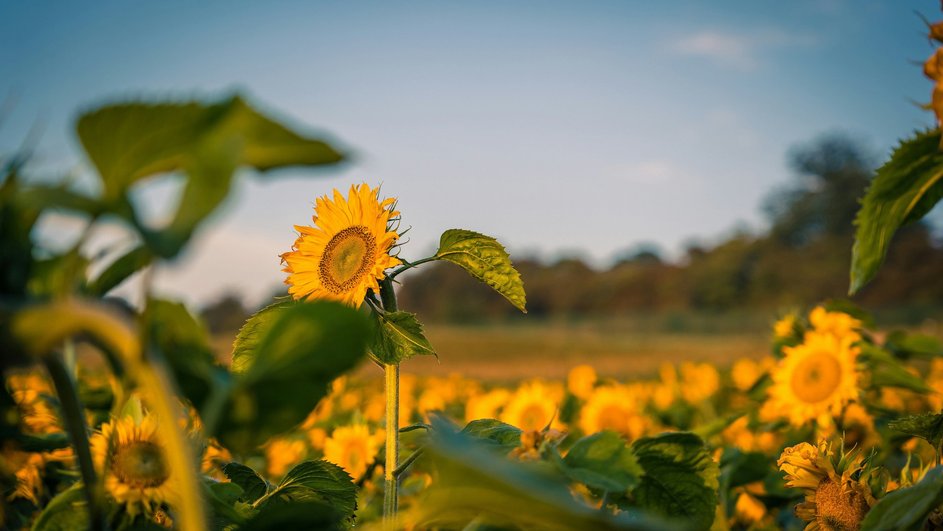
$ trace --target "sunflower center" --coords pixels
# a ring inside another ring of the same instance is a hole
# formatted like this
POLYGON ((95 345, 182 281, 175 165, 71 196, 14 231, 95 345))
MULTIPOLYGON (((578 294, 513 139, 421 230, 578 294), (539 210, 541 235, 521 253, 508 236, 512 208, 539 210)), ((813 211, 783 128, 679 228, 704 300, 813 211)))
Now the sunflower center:
POLYGON ((147 441, 135 441, 117 446, 112 458, 113 473, 124 484, 138 488, 159 486, 168 479, 169 473, 159 447, 154 443, 147 441))
POLYGON ((832 355, 825 353, 819 353, 807 357, 798 363, 794 370, 791 382, 792 390, 799 399, 808 403, 815 403, 820 402, 830 396, 839 386, 842 374, 842 368, 840 362, 832 355))
POLYGON ((359 225, 346 228, 335 234, 326 246, 319 265, 319 270, 322 283, 328 290, 334 293, 340 293, 352 290, 369 271, 375 263, 376 245, 376 240, 366 227, 359 225))
POLYGON ((842 489, 841 485, 829 479, 825 479, 818 486, 815 493, 816 511, 816 521, 825 529, 841 531, 859 530, 861 522, 868 511, 869 507, 864 497, 853 488, 842 489))

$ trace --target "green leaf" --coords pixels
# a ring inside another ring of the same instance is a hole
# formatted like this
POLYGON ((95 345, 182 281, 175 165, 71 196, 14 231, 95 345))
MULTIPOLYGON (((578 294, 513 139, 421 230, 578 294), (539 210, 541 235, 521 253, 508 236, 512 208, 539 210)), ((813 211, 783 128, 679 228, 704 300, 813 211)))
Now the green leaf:
POLYGON ((357 489, 348 473, 335 464, 322 460, 303 462, 292 468, 258 506, 263 507, 274 502, 289 502, 293 503, 311 501, 325 502, 346 518, 352 518, 357 507, 357 489))
POLYGON ((923 217, 943 195, 943 154, 940 150, 940 130, 934 130, 920 133, 900 145, 877 173, 863 200, 856 219, 857 230, 852 256, 850 293, 854 294, 874 277, 886 255, 891 238, 900 227, 923 217))
POLYGON ((176 256, 197 227, 228 195, 233 173, 239 166, 246 165, 261 171, 293 165, 316 165, 336 163, 343 157, 325 142, 298 134, 258 112, 237 96, 212 104, 199 102, 177 103, 127 103, 106 106, 82 115, 77 124, 77 133, 89 157, 98 170, 103 182, 105 200, 109 202, 126 202, 127 192, 134 183, 149 176, 171 172, 183 172, 187 178, 175 215, 167 227, 156 231, 143 226, 133 213, 131 218, 149 246, 159 257, 170 258, 176 256))
POLYGON ((223 529, 232 524, 239 524, 244 522, 255 512, 246 504, 239 502, 240 498, 244 495, 241 486, 234 482, 220 482, 204 477, 203 484, 205 497, 212 511, 214 522, 214 529, 223 529))
POLYGON ((567 476, 592 488, 607 492, 626 492, 638 485, 643 472, 635 456, 623 440, 616 432, 604 431, 580 439, 571 448, 563 459, 563 471, 567 476))
POLYGON ((232 482, 240 486, 243 491, 241 498, 248 502, 254 502, 266 494, 268 490, 268 483, 262 478, 251 468, 238 462, 230 462, 223 466, 223 472, 232 482))
POLYGON ((69 436, 65 433, 59 432, 42 435, 30 435, 17 433, 15 439, 19 450, 26 452, 49 452, 69 447, 71 443, 69 436))
POLYGON ((89 525, 89 518, 84 491, 81 484, 76 484, 55 496, 40 514, 33 524, 32 531, 56 531, 70 529, 87 529, 89 525))
POLYGON ((150 264, 153 260, 153 253, 145 246, 138 246, 116 259, 99 274, 97 278, 88 283, 87 291, 92 295, 103 296, 123 282, 132 275, 150 264))
POLYGON ((927 393, 931 391, 924 379, 908 371, 905 365, 895 358, 885 349, 872 345, 865 345, 863 351, 863 360, 871 366, 871 386, 876 388, 889 387, 899 387, 922 393, 927 393))
POLYGON ((472 421, 465 426, 461 433, 478 440, 484 444, 493 447, 503 453, 506 453, 520 446, 520 441, 522 430, 514 426, 502 422, 495 419, 480 419, 472 421))
POLYGON ((249 531, 283 531, 297 529, 314 529, 328 531, 342 531, 348 528, 343 522, 344 518, 328 505, 315 501, 305 501, 289 504, 274 504, 264 508, 238 529, 249 531))
POLYGON ((907 333, 899 329, 888 334, 884 347, 902 357, 915 357, 930 358, 943 356, 943 341, 934 336, 914 333, 907 333))
POLYGON ((271 326, 281 315, 283 311, 299 303, 291 299, 286 299, 269 305, 252 315, 239 330, 234 341, 232 355, 231 368, 232 372, 241 373, 246 372, 255 358, 255 354, 260 342, 271 326))
POLYGON ((519 274, 513 266, 505 248, 494 238, 464 229, 448 229, 441 235, 439 248, 435 255, 437 259, 450 261, 462 267, 474 277, 488 285, 506 298, 516 307, 525 313, 526 297, 522 281, 519 274))
POLYGON ((225 370, 217 365, 204 325, 191 315, 182 303, 156 299, 150 299, 145 310, 145 320, 149 324, 150 338, 170 367, 178 386, 184 395, 201 413, 205 413, 204 408, 216 385, 227 377, 225 370))
POLYGON ((84 287, 86 269, 89 262, 78 250, 74 249, 68 252, 43 260, 36 261, 32 265, 28 287, 31 296, 42 298, 64 297, 79 291, 84 287))
POLYGON ((926 414, 912 415, 896 419, 888 423, 888 428, 913 437, 918 437, 927 441, 935 448, 939 448, 943 440, 943 414, 924 413, 926 414))
POLYGON ((241 355, 243 371, 235 374, 232 391, 223 412, 219 436, 224 445, 239 454, 246 454, 272 436, 284 432, 302 422, 328 392, 332 381, 357 365, 365 355, 369 329, 364 317, 355 310, 335 302, 320 301, 292 305, 277 311, 270 322, 262 325, 251 349, 246 348, 241 355))
POLYGON ((385 364, 397 364, 417 355, 432 355, 437 356, 431 345, 423 334, 423 327, 414 314, 402 311, 381 313, 374 312, 375 331, 371 347, 371 351, 378 361, 385 364))
POLYGON ((720 462, 721 476, 721 483, 725 485, 725 489, 732 488, 763 480, 771 470, 771 459, 761 452, 743 452, 738 449, 729 447, 724 449, 720 462))
POLYGON ((631 446, 644 472, 641 482, 632 493, 638 507, 661 515, 686 518, 697 529, 708 529, 714 520, 717 498, 719 470, 717 465, 712 459, 703 441, 691 433, 675 432, 637 440, 631 446))
POLYGON ((925 528, 928 517, 932 511, 943 503, 943 467, 938 466, 930 470, 920 482, 913 486, 897 490, 889 493, 880 500, 868 513, 862 522, 861 531, 917 531, 925 528))

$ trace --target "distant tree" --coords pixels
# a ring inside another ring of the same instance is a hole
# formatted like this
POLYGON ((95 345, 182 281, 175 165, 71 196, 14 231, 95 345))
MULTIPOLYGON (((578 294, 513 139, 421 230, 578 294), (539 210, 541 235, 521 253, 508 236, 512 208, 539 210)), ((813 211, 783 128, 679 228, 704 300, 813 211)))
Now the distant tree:
POLYGON ((213 334, 236 331, 242 326, 249 317, 249 313, 243 304, 240 296, 233 293, 227 293, 214 302, 203 308, 201 315, 209 330, 213 334))
POLYGON ((801 145, 791 150, 788 156, 790 166, 797 176, 795 182, 784 188, 774 191, 765 201, 765 209, 771 221, 771 236, 782 243, 799 248, 824 235, 847 237, 849 244, 853 231, 853 221, 859 206, 859 198, 863 196, 873 174, 873 157, 862 144, 841 133, 831 133, 815 140, 809 144, 801 145))

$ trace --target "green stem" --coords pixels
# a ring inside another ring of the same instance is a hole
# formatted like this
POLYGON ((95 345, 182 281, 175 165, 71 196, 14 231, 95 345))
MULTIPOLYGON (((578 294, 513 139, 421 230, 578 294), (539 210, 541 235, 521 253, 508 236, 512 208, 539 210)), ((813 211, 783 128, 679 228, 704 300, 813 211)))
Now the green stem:
POLYGON ((104 521, 100 499, 98 482, 91 454, 88 436, 88 429, 85 422, 84 409, 79 398, 76 387, 68 369, 61 359, 55 354, 50 354, 44 358, 45 365, 54 385, 61 407, 63 419, 75 452, 84 486, 84 491, 88 507, 90 529, 103 529, 104 521))
MULTIPOLYGON (((384 474, 384 496, 383 515, 384 527, 388 529, 393 528, 398 508, 398 480, 396 474, 398 464, 399 390, 399 364, 384 364, 385 382, 386 414, 386 440, 384 474)), ((389 275, 382 280, 380 288, 380 296, 385 312, 397 312, 397 304, 392 279, 389 275)))
MULTIPOLYGON (((392 279, 398 275, 408 270, 421 264, 433 261, 438 260, 438 256, 434 256, 425 258, 412 262, 408 262, 404 261, 404 265, 390 273, 387 278, 392 279)), ((381 292, 382 294, 382 287, 381 292)))
POLYGON ((395 478, 397 478, 407 471, 410 465, 423 454, 423 448, 418 448, 395 469, 393 474, 395 478))

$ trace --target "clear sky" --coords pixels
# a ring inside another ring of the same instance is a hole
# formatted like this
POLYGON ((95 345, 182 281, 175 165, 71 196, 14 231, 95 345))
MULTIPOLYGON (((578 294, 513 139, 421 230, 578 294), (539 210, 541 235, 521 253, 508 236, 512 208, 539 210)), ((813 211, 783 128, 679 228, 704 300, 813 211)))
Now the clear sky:
MULTIPOLYGON (((80 169, 86 166, 71 129, 78 110, 103 101, 144 96, 218 97, 236 90, 296 125, 323 132, 356 154, 356 161, 328 172, 283 171, 283 178, 263 184, 243 175, 229 204, 181 261, 157 274, 161 291, 196 302, 235 287, 255 303, 282 281, 278 257, 294 240, 292 225, 309 223, 315 197, 354 182, 383 183, 383 193, 396 196, 412 238, 402 256, 416 259, 432 252, 442 229, 469 228, 497 236, 517 256, 581 252, 600 265, 639 241, 655 242, 672 255, 691 237, 717 238, 739 223, 762 228, 761 201, 772 188, 790 181, 785 155, 789 147, 833 130, 847 131, 884 156, 898 139, 933 122, 914 102, 928 102, 931 86, 918 66, 933 50, 915 10, 939 20, 939 3, 855 0, 744 1, 428 2, 33 2, 0 0, 0 101, 12 94, 12 110, 0 128, 0 151, 10 153, 37 124, 42 132, 37 151, 38 167, 80 169)), ((171 187, 151 187, 140 196, 158 216, 173 196, 171 187)))

